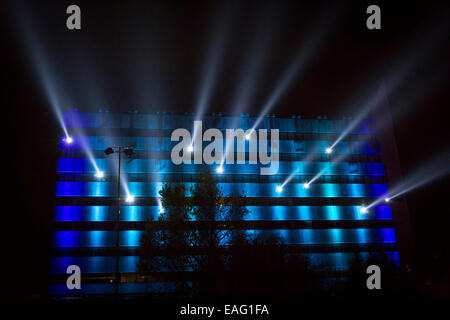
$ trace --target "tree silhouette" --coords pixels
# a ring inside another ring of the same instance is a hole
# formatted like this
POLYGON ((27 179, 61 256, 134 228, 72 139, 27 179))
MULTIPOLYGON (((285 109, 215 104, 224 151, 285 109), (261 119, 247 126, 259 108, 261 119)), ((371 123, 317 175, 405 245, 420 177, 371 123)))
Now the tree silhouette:
POLYGON ((235 297, 253 297, 257 296, 280 297, 307 295, 311 295, 317 293, 321 286, 321 281, 320 276, 311 265, 309 260, 298 254, 289 253, 288 246, 284 245, 282 239, 273 235, 266 236, 262 232, 251 238, 240 237, 236 239, 230 249, 229 256, 228 295, 235 297))
POLYGON ((245 297, 252 296, 283 296, 309 294, 314 293, 320 288, 320 276, 311 266, 308 260, 297 254, 290 253, 287 247, 279 237, 255 231, 249 232, 242 228, 242 220, 248 213, 246 195, 242 192, 226 198, 210 171, 202 171, 199 176, 199 182, 189 190, 189 197, 183 184, 165 184, 159 193, 164 210, 157 220, 149 220, 141 240, 141 249, 138 270, 142 275, 151 275, 150 279, 159 279, 175 283, 176 294, 212 297, 217 296, 245 297))
POLYGON ((232 222, 240 220, 249 212, 246 206, 246 196, 242 193, 225 198, 221 189, 210 172, 204 170, 199 176, 199 182, 190 189, 191 198, 186 196, 186 190, 184 184, 165 184, 159 193, 164 211, 157 220, 149 220, 141 240, 140 260, 138 266, 139 272, 145 274, 155 273, 166 274, 176 285, 176 289, 178 293, 191 291, 197 294, 209 295, 217 293, 220 282, 225 271, 225 258, 223 254, 223 249, 228 247, 237 231, 233 230, 232 222), (195 275, 192 287, 186 280, 187 273, 195 275))

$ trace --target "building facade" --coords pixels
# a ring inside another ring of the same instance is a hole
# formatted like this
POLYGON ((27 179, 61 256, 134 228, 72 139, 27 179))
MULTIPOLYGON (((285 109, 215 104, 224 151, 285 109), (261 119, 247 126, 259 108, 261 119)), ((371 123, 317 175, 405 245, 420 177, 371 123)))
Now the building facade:
MULTIPOLYGON (((115 293, 115 272, 117 255, 121 282, 118 287, 119 294, 138 294, 162 288, 165 284, 156 282, 150 283, 141 281, 135 269, 139 259, 137 254, 146 219, 158 217, 160 210, 158 192, 165 182, 184 182, 188 187, 197 181, 200 164, 174 164, 171 160, 171 150, 177 142, 171 141, 171 133, 178 128, 193 129, 194 114, 175 115, 162 113, 144 114, 132 112, 122 114, 105 112, 83 113, 70 111, 64 114, 64 120, 73 139, 71 145, 65 142, 64 136, 60 138, 52 250, 50 295, 94 294, 106 295, 115 293), (105 155, 104 150, 112 146, 133 146, 135 154, 131 157, 122 156, 121 165, 121 184, 120 233, 118 247, 116 238, 118 154, 105 155), (66 285, 67 269, 71 265, 79 266, 82 273, 82 290, 69 290, 66 285), (134 203, 125 202, 128 195, 134 196, 134 203), (104 172, 103 178, 96 175, 98 171, 104 172)), ((293 251, 308 257, 312 264, 332 274, 345 271, 355 252, 360 252, 363 256, 375 251, 387 256, 398 263, 403 262, 400 242, 408 240, 399 239, 398 234, 407 234, 396 222, 396 216, 406 217, 405 209, 395 202, 387 203, 382 202, 365 212, 361 209, 388 193, 389 178, 392 174, 385 164, 391 162, 390 155, 383 153, 383 144, 373 119, 365 119, 335 146, 330 154, 325 150, 347 129, 352 120, 304 119, 299 116, 286 118, 267 115, 258 128, 279 129, 279 165, 275 175, 260 175, 261 164, 225 164, 223 173, 214 172, 217 165, 210 166, 226 195, 243 189, 249 200, 249 212, 241 226, 249 231, 279 235, 293 251), (276 188, 291 176, 290 180, 279 193, 276 188), (318 178, 306 189, 302 184, 314 178, 318 178)), ((236 118, 213 114, 202 117, 203 129, 214 128, 221 130, 240 128, 247 131, 257 119, 245 115, 236 118)))

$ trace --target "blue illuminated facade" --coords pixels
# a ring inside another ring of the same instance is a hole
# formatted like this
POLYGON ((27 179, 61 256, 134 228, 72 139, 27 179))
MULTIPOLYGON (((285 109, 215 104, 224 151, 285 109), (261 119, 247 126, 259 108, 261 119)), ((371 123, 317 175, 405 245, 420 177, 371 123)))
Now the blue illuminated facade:
MULTIPOLYGON (((194 115, 148 114, 128 113, 124 114, 67 112, 63 117, 75 141, 68 145, 60 138, 57 168, 56 201, 54 216, 55 228, 52 239, 53 253, 50 272, 52 280, 49 290, 51 294, 74 294, 65 285, 67 266, 75 264, 81 267, 83 275, 81 294, 114 294, 115 255, 119 252, 119 270, 121 274, 120 293, 142 293, 159 288, 170 290, 170 284, 140 282, 137 271, 139 240, 147 219, 159 217, 158 193, 165 182, 184 182, 188 188, 196 182, 197 174, 203 165, 174 165, 170 159, 170 151, 176 143, 170 140, 171 132, 179 127, 192 130, 194 115), (119 248, 117 252, 114 227, 117 211, 117 158, 115 154, 106 157, 103 150, 111 146, 133 146, 136 153, 132 158, 123 158, 121 198, 131 194, 137 200, 132 204, 123 202, 121 206, 119 248), (106 174, 100 180, 94 176, 98 169, 106 174)), ((388 175, 383 161, 381 144, 375 131, 373 119, 366 119, 338 144, 329 155, 325 151, 349 125, 349 120, 303 119, 297 116, 285 119, 266 115, 260 128, 279 130, 280 141, 279 145, 280 159, 277 175, 260 176, 260 164, 224 164, 224 174, 215 174, 225 195, 244 190, 249 200, 249 213, 242 223, 248 233, 259 232, 278 235, 295 251, 308 257, 313 264, 330 273, 345 271, 355 252, 360 252, 363 257, 372 252, 379 252, 399 263, 399 257, 393 208, 390 203, 382 203, 371 208, 368 213, 362 213, 361 208, 388 193, 388 175), (294 176, 280 194, 275 188, 294 172, 294 176), (307 189, 303 188, 303 182, 311 180, 319 171, 323 174, 307 189), (336 163, 332 160, 340 157, 341 161, 336 163)), ((251 128, 256 119, 248 116, 229 117, 214 114, 203 118, 203 129, 251 128)))

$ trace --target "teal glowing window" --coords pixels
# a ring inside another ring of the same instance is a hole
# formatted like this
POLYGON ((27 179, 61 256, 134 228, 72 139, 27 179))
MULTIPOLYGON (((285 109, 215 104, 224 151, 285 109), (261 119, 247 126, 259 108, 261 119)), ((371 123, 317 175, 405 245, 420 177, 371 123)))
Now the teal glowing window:
MULTIPOLYGON (((244 220, 269 220, 273 221, 290 220, 359 220, 382 219, 392 219, 391 206, 374 206, 369 213, 361 213, 360 206, 248 206, 249 214, 244 217, 244 220)), ((55 221, 116 221, 117 206, 55 206, 55 221)), ((159 216, 159 206, 122 206, 120 217, 122 221, 145 221, 152 218, 156 220, 159 216)))
MULTIPOLYGON (((298 183, 287 184, 281 193, 276 192, 277 183, 218 183, 225 195, 230 195, 245 191, 248 197, 380 197, 387 193, 387 184, 332 184, 334 183, 311 184, 309 189, 304 189, 302 184, 298 183)), ((116 183, 112 182, 63 182, 61 181, 56 183, 56 195, 60 196, 81 197, 79 196, 100 197, 112 197, 117 196, 116 183)), ((163 184, 162 182, 129 182, 128 185, 129 192, 136 197, 158 197, 163 184)), ((194 183, 185 183, 187 191, 194 183)))
MULTIPOLYGON (((287 244, 335 244, 358 243, 395 243, 395 233, 393 228, 368 229, 366 228, 356 228, 354 229, 291 229, 269 230, 246 230, 250 234, 255 234, 255 232, 260 232, 265 235, 275 235, 280 237, 287 244)), ((114 247, 116 239, 114 231, 99 231, 55 231, 53 234, 53 247, 114 247)), ((134 230, 120 231, 120 246, 126 247, 131 246, 140 246, 140 237, 143 231, 134 230)))
MULTIPOLYGON (((279 161, 277 174, 282 175, 290 175, 293 171, 298 175, 314 175, 321 171, 323 175, 385 175, 384 166, 382 163, 374 162, 366 162, 356 163, 342 162, 334 164, 331 162, 315 162, 293 161, 279 161)), ((122 166, 123 173, 182 173, 187 174, 200 172, 201 165, 190 164, 176 165, 170 160, 142 159, 133 159, 122 166)), ((87 159, 73 158, 59 158, 57 168, 58 172, 89 173, 95 174, 96 170, 91 161, 87 159)), ((248 164, 248 160, 245 165, 241 164, 225 164, 224 168, 226 174, 260 174, 260 167, 267 167, 260 164, 248 164)), ((116 174, 117 159, 113 158, 107 158, 105 159, 95 159, 95 162, 99 169, 106 173, 111 173, 116 174)))

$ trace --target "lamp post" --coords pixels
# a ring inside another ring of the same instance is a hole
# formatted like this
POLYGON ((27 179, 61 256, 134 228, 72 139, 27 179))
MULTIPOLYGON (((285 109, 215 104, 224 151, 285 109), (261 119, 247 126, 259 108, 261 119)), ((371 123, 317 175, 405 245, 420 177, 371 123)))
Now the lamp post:
POLYGON ((121 154, 123 153, 127 156, 131 156, 135 153, 132 147, 113 146, 115 147, 109 147, 103 151, 107 156, 114 153, 118 153, 118 165, 117 188, 117 208, 115 229, 116 233, 116 242, 115 249, 116 253, 115 266, 115 293, 116 299, 119 295, 119 284, 120 280, 119 267, 119 251, 120 229, 120 207, 121 202, 120 193, 121 164, 121 154))

